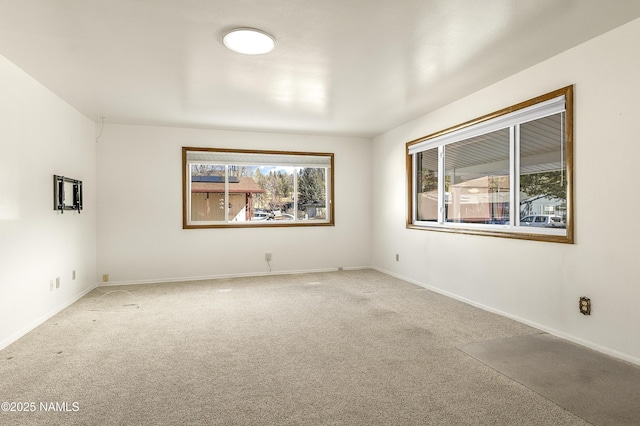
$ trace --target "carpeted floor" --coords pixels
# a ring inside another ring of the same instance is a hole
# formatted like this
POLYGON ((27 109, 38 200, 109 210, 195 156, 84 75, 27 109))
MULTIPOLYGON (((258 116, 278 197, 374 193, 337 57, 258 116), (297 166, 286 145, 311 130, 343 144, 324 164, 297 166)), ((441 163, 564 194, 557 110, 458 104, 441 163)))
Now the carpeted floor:
POLYGON ((538 330, 464 304, 372 270, 273 276, 192 282, 98 288, 0 353, 0 402, 15 402, 12 408, 36 408, 28 412, 0 412, 0 425, 70 424, 85 425, 166 424, 277 425, 586 425, 586 420, 457 348, 467 345, 505 338, 540 334, 538 330))

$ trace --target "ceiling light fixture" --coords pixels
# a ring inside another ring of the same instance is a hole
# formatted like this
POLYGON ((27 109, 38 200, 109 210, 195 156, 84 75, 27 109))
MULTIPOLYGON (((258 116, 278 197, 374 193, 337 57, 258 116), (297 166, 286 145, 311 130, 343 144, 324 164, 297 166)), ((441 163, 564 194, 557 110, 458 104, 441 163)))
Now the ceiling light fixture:
POLYGON ((264 54, 270 52, 275 46, 275 38, 263 31, 252 28, 236 28, 226 33, 223 38, 224 45, 231 50, 241 54, 254 55, 264 54))

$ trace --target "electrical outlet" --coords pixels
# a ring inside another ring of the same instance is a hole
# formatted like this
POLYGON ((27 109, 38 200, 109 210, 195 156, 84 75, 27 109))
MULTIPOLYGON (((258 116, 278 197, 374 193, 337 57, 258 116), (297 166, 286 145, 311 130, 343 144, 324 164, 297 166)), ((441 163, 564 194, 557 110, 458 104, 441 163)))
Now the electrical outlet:
POLYGON ((53 291, 54 289, 54 280, 50 280, 50 291, 53 291))
POLYGON ((399 260, 399 254, 396 254, 395 256, 397 263, 399 260))
POLYGON ((268 252, 266 253, 265 254, 265 260, 268 262, 272 260, 272 253, 268 252))
POLYGON ((109 280, 109 274, 103 274, 102 279, 103 282, 108 282, 109 280))
POLYGON ((580 312, 584 315, 590 315, 591 313, 591 302, 589 298, 585 297, 580 297, 579 304, 579 308, 580 312))
POLYGON ((57 283, 55 285, 56 289, 60 287, 60 277, 57 277, 55 282, 57 283))
POLYGON ((72 273, 72 280, 76 280, 76 270, 73 270, 72 273))

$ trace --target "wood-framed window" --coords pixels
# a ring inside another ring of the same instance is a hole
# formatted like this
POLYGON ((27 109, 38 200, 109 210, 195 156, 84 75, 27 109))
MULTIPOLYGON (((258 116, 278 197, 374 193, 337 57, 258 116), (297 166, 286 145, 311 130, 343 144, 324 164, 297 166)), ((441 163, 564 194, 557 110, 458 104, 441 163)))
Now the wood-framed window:
POLYGON ((182 147, 183 195, 183 229, 228 227, 321 226, 334 225, 333 180, 333 153, 222 149, 216 148, 182 147))
POLYGON ((574 243, 573 200, 573 85, 558 90, 413 141, 406 143, 408 200, 407 227, 413 229, 466 233, 566 243, 574 243))

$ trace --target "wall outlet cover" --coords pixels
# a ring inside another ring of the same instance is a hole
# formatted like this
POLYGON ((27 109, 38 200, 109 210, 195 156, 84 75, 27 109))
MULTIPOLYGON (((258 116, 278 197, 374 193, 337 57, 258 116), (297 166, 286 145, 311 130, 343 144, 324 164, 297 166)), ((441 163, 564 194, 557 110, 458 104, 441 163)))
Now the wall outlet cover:
POLYGON ((580 297, 579 306, 580 313, 584 315, 590 315, 591 313, 591 302, 589 298, 587 297, 580 297))

